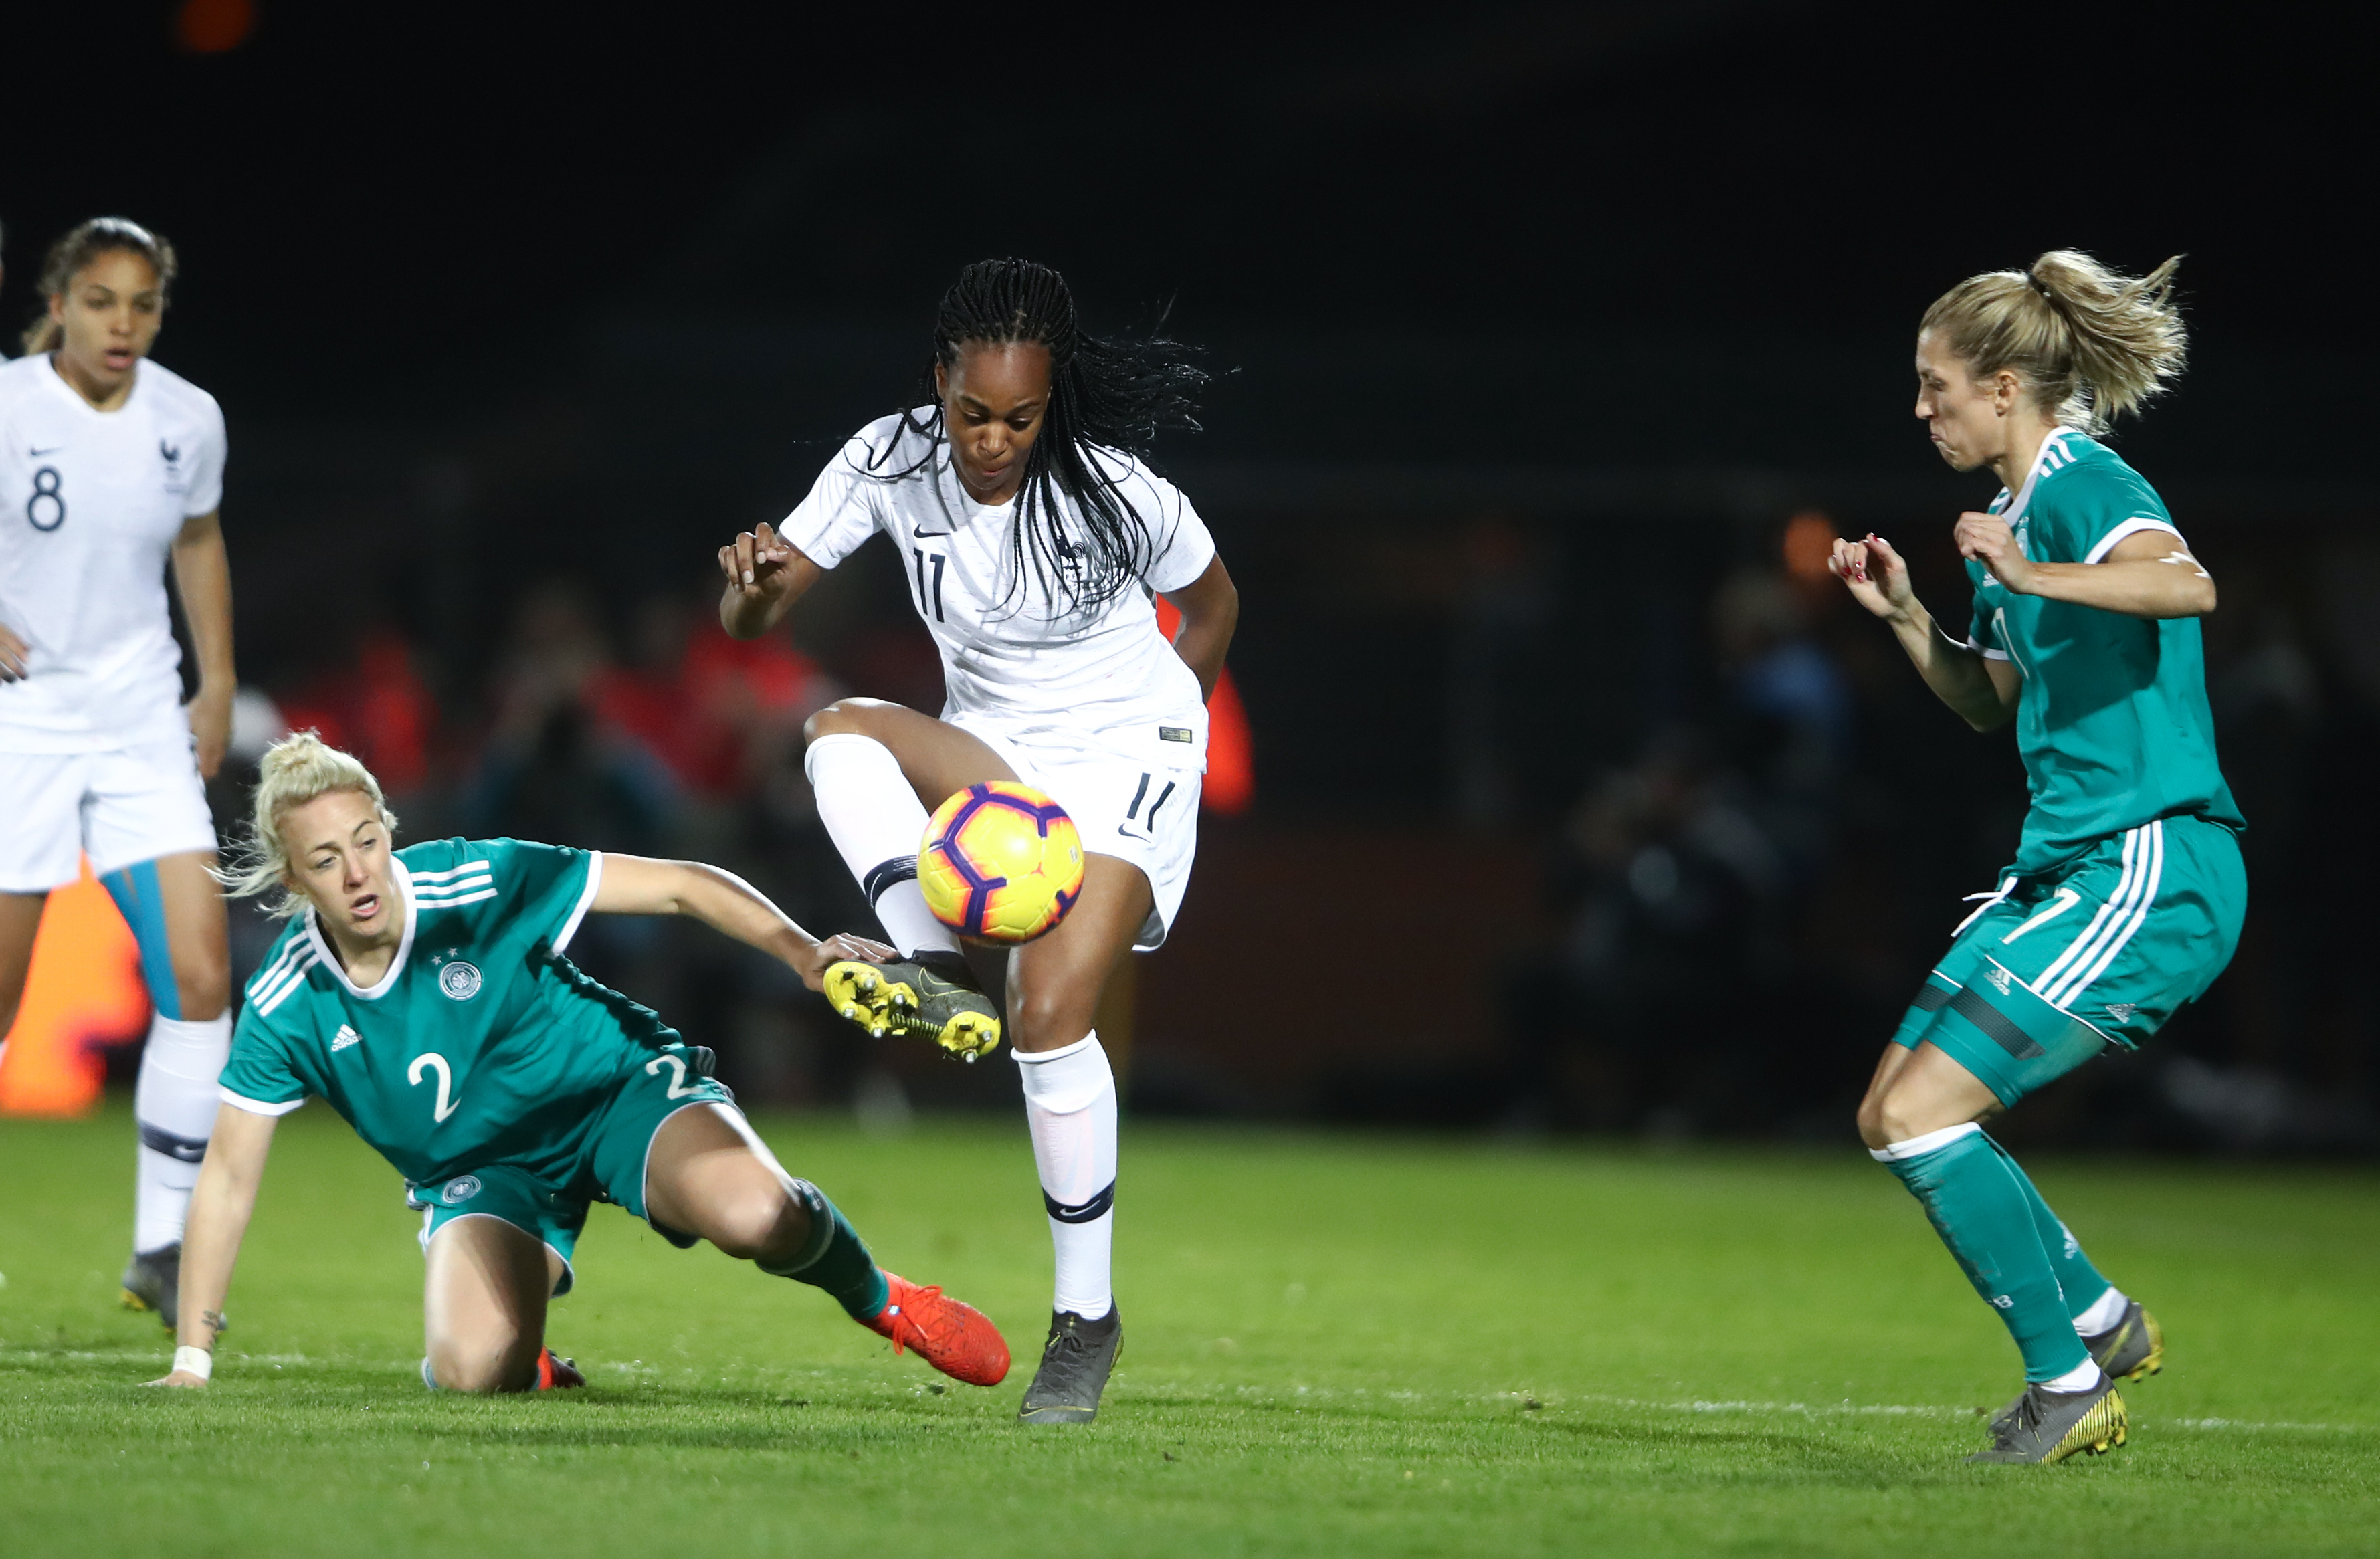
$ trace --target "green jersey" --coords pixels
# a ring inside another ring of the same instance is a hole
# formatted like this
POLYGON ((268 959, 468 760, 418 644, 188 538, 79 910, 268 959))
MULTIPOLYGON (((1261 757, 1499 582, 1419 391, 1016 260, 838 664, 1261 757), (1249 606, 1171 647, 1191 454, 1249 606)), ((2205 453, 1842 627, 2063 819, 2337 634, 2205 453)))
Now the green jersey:
POLYGON ((310 908, 285 932, 250 983, 221 1085, 224 1099, 243 1109, 277 1116, 319 1094, 416 1187, 493 1165, 511 1165, 564 1184, 604 1103, 678 1037, 651 1011, 587 978, 562 955, 598 891, 601 855, 511 840, 452 840, 419 843, 395 852, 394 870, 405 913, 400 947, 385 973, 369 988, 353 984, 326 942, 310 908))
MULTIPOLYGON (((1968 563, 1974 588, 1970 646, 1991 659, 2012 660, 2024 679, 2016 726, 2032 799, 2013 871, 2035 875, 2081 855, 2097 840, 2162 817, 2191 814, 2235 829, 2244 826, 2217 763, 2212 717, 2204 688, 2201 630, 2196 619, 2151 620, 2009 591, 1978 562, 1968 563)), ((2125 538, 2147 530, 2180 537, 2156 492, 2114 452, 2077 430, 2059 427, 2046 440, 2020 491, 2002 490, 1989 509, 2010 521, 2020 551, 2034 562, 2097 563, 2125 538)))

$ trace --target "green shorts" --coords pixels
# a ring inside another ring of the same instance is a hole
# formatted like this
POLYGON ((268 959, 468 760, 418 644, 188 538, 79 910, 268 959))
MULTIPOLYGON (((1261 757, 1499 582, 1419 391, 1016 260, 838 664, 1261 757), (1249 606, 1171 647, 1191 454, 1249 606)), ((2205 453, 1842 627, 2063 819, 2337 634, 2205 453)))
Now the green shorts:
MULTIPOLYGON (((662 1122, 684 1108, 710 1102, 734 1107, 734 1093, 695 1067, 696 1051, 672 1045, 620 1082, 581 1135, 569 1174, 557 1176, 504 1164, 477 1168, 431 1184, 407 1187, 407 1204, 425 1215, 419 1238, 425 1253, 437 1231, 456 1218, 494 1216, 539 1239, 562 1260, 565 1268, 556 1296, 575 1286, 572 1258, 591 1202, 611 1202, 651 1224, 645 1202, 645 1174, 651 1143, 662 1122)), ((655 1231, 682 1249, 694 1245, 698 1238, 652 1223, 655 1231)))
POLYGON ((2008 1106, 2084 1063, 2111 1043, 2130 1050, 2155 1033, 2181 1005, 2201 996, 2226 967, 2237 944, 2248 892, 2237 835, 2229 828, 2186 814, 2160 819, 2101 840, 2077 858, 2037 876, 2005 876, 2000 889, 1961 926, 1947 955, 1930 974, 1892 1037, 1907 1048, 1929 1042, 1956 1059, 2008 1106))

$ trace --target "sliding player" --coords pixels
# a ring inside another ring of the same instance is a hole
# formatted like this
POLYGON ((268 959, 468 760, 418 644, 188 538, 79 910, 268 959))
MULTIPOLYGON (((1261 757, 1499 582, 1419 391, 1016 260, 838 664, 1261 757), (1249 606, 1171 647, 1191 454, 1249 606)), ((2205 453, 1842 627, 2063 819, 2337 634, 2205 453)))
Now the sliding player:
POLYGON ((229 1283, 277 1118, 319 1094, 404 1175, 424 1218, 426 1384, 482 1393, 580 1384, 543 1346, 548 1298, 571 1287, 570 1258, 591 1201, 614 1202, 682 1248, 702 1239, 766 1272, 826 1289, 854 1319, 963 1382, 996 1385, 1009 1367, 1007 1345, 974 1309, 879 1269, 843 1215, 813 1184, 788 1177, 710 1074, 709 1051, 687 1046, 650 1010, 586 977, 563 955, 586 913, 687 913, 786 962, 815 990, 831 962, 882 960, 892 949, 856 937, 815 940, 745 882, 710 867, 504 840, 439 840, 393 851, 394 819, 365 767, 308 731, 280 741, 266 755, 254 797, 250 857, 232 880, 237 894, 279 893, 275 913, 296 917, 249 985, 186 1238, 179 1342, 168 1385, 204 1384, 229 1283))
POLYGON ((176 1322, 176 1266, 185 1215, 215 1115, 215 1081, 229 1046, 227 919, 212 871, 217 847, 201 780, 216 772, 228 740, 235 683, 229 573, 218 514, 226 451, 224 420, 213 397, 146 357, 158 333, 177 264, 168 242, 124 218, 98 218, 70 230, 50 248, 39 283, 48 311, 25 336, 27 356, 0 368, 0 1036, 14 1023, 47 892, 75 878, 85 853, 134 931, 154 1013, 137 1084, 138 1188, 132 1258, 123 1277, 126 1303, 176 1322), (200 665, 197 694, 185 709, 164 577, 169 558, 200 665))
POLYGON ((1917 413, 1953 469, 1991 468, 2004 487, 1986 513, 1962 514, 1952 535, 1975 586, 1970 625, 1956 637, 1942 632, 1912 593, 1903 559, 1879 537, 1836 543, 1830 565, 1862 606, 1887 622, 1933 692, 1978 731, 2015 719, 2032 798, 2016 860, 1959 930, 1884 1053, 1858 1117, 1866 1144, 1913 1192, 1978 1292, 1999 1311, 2024 1358, 2027 1389, 1993 1424, 1994 1445, 1971 1460, 2042 1463, 2124 1443, 2127 1410, 2111 1377, 2137 1379, 2162 1368, 2163 1336, 2145 1310, 2103 1277, 2012 1159, 1976 1124, 2113 1045, 2135 1048, 2220 974, 2237 944, 2246 897, 2238 812, 2217 764, 2196 619, 2215 610, 2216 590, 2146 481, 2092 435, 2162 390, 2183 365, 2185 332, 2168 296, 2175 260, 2137 280, 2115 274, 2086 256, 2059 250, 2029 269, 1973 276, 1937 300, 1920 325, 1917 413))
POLYGON ((1081 900, 1055 930, 1007 956, 1005 1028, 1019 1067, 1056 1261, 1052 1326, 1019 1415, 1028 1422, 1085 1421, 1094 1417, 1122 1339, 1110 1278, 1118 1110, 1111 1070, 1092 1025, 1103 985, 1128 951, 1155 949, 1178 910, 1192 864, 1208 724, 1204 701, 1220 676, 1237 616, 1237 595, 1205 526, 1183 496, 1139 460, 1159 426, 1192 426, 1189 395, 1204 379, 1168 341, 1104 341, 1081 332, 1065 282, 1047 267, 1008 259, 969 265, 941 302, 932 364, 918 408, 879 418, 854 437, 781 526, 741 535, 719 554, 727 583, 720 611, 729 633, 749 638, 774 627, 820 576, 879 530, 898 549, 917 610, 941 652, 948 696, 942 719, 873 699, 845 699, 811 718, 807 767, 823 819, 903 957, 884 969, 832 971, 828 996, 875 1028, 920 1028, 970 1056, 998 1044, 1001 1016, 978 989, 953 934, 929 912, 916 881, 916 854, 930 807, 971 782, 1014 778, 1043 789, 1074 815, 1087 851, 1081 900), (1170 645, 1156 627, 1155 594, 1181 610, 1184 624, 1170 645))

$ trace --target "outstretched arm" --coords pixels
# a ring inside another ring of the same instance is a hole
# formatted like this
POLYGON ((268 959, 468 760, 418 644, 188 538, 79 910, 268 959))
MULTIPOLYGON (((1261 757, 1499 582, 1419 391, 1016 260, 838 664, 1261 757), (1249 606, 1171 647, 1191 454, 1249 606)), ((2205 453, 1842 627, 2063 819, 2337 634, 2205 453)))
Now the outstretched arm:
POLYGON ((781 623, 795 603, 826 572, 764 523, 754 531, 739 534, 735 542, 719 550, 718 560, 726 582, 719 610, 722 625, 734 638, 755 639, 781 623))
POLYGON ((181 1387, 203 1386, 211 1375, 212 1348, 223 1325, 223 1310, 234 1267, 252 1210, 277 1119, 225 1104, 220 1106, 188 1211, 180 1265, 176 1364, 172 1372, 150 1384, 181 1387), (205 1372, 184 1367, 188 1349, 202 1350, 207 1356, 205 1372))
POLYGON ((2123 538, 2097 563, 2053 563, 2028 561, 2018 549, 2009 525, 1998 516, 1971 512, 1961 515, 1953 534, 1963 556, 1983 562, 2009 590, 2152 620, 2204 616, 2216 610, 2216 582, 2177 535, 2162 530, 2142 531, 2123 538))
POLYGON ((606 852, 602 859, 602 874, 591 909, 600 913, 689 914, 730 937, 780 959, 800 975, 808 989, 820 990, 827 967, 847 959, 880 963, 897 956, 895 949, 847 933, 815 939, 758 889, 733 874, 698 863, 656 860, 606 852))
POLYGON ((1941 700, 1977 731, 1991 731, 2014 717, 2022 692, 2022 674, 2007 662, 1991 659, 1946 635, 1913 593, 1904 560, 1884 539, 1872 533, 1859 543, 1837 538, 1828 565, 1864 608, 1887 622, 1922 677, 1941 700))
POLYGON ((1195 581, 1181 589, 1166 593, 1165 599, 1179 610, 1183 619, 1172 643, 1177 654, 1199 679, 1203 696, 1211 697, 1224 666, 1239 611, 1238 593, 1221 560, 1218 555, 1195 581))

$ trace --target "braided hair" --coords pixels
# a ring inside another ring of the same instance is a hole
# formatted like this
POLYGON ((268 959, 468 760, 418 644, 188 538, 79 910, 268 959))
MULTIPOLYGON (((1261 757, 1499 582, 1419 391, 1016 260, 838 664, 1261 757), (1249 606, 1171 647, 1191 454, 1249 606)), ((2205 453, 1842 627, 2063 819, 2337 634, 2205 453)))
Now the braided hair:
POLYGON ((955 369, 964 348, 1038 344, 1050 355, 1050 388, 1042 432, 1033 445, 1021 483, 1008 542, 1019 589, 1027 571, 1071 611, 1096 608, 1129 589, 1150 562, 1155 545, 1148 524, 1123 491, 1129 465, 1118 456, 1145 457, 1160 428, 1198 429, 1193 395, 1208 376, 1190 360, 1192 350, 1164 336, 1160 324, 1142 339, 1096 338, 1080 329, 1072 295, 1058 271, 1019 259, 970 263, 940 301, 933 357, 924 369, 922 401, 932 408, 921 421, 910 408, 901 412, 904 428, 927 439, 929 452, 912 466, 882 474, 895 479, 925 469, 948 437, 935 369, 955 369), (1079 541, 1068 536, 1060 496, 1075 506, 1082 532, 1079 541))

